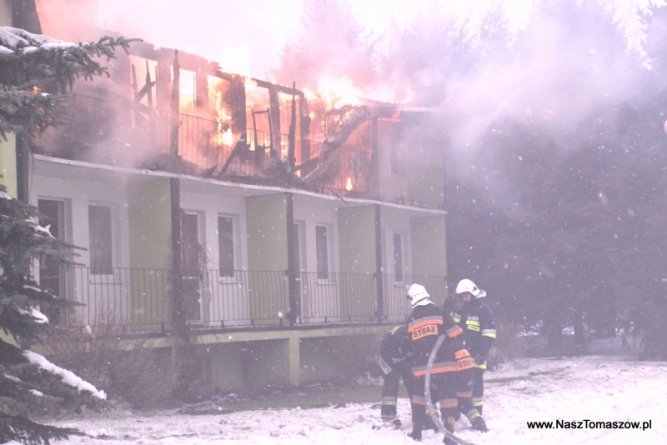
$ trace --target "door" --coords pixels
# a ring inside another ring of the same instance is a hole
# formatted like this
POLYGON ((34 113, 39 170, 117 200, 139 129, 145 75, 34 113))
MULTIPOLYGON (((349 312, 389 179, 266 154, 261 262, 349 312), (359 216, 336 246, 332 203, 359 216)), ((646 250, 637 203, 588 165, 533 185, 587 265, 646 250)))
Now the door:
POLYGON ((293 225, 295 249, 294 247, 295 262, 297 269, 296 280, 299 305, 299 313, 298 315, 301 320, 307 318, 309 309, 307 298, 308 298, 308 277, 306 271, 306 266, 305 261, 306 257, 305 250, 305 225, 303 221, 296 221, 293 225))
POLYGON ((197 322, 201 321, 202 290, 201 284, 203 259, 203 249, 199 241, 199 218, 197 214, 191 213, 183 213, 181 227, 182 234, 181 238, 183 281, 182 282, 182 292, 186 309, 186 317, 189 322, 197 322))
MULTIPOLYGON (((65 204, 63 200, 38 199, 38 210, 42 215, 39 220, 40 226, 47 227, 51 234, 56 238, 65 241, 65 204)), ((51 258, 40 257, 39 264, 39 279, 41 287, 47 289, 55 295, 59 297, 65 297, 66 272, 64 268, 55 263, 51 258)), ((60 312, 60 309, 50 308, 44 308, 45 315, 47 315, 50 321, 55 324, 62 324, 64 321, 65 314, 60 312)))

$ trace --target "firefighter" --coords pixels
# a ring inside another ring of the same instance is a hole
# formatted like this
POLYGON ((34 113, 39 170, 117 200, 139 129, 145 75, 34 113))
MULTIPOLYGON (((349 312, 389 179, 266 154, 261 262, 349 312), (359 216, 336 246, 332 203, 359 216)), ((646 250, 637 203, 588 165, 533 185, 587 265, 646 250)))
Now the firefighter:
MULTIPOLYGON (((469 376, 473 363, 468 351, 464 348, 460 337, 463 331, 448 314, 434 304, 424 286, 415 283, 409 287, 407 298, 413 310, 408 320, 408 331, 413 349, 412 372, 415 379, 413 394, 411 398, 413 429, 410 435, 414 440, 421 440, 426 417, 426 401, 424 389, 426 371, 429 357, 435 343, 440 335, 445 335, 446 339, 439 349, 431 370, 431 379, 434 389, 433 394, 438 403, 445 428, 453 433, 455 428, 456 416, 461 408, 467 414, 475 429, 485 430, 484 421, 471 404, 459 408, 458 392, 469 389, 469 376)), ((445 437, 444 444, 456 443, 445 437)))
POLYGON ((409 398, 412 393, 411 386, 412 378, 410 366, 412 351, 406 325, 400 325, 391 329, 383 338, 381 344, 378 362, 383 379, 383 384, 381 396, 381 417, 385 425, 391 425, 397 428, 401 426, 401 422, 396 416, 397 412, 396 408, 398 396, 400 379, 402 379, 409 398))
POLYGON ((493 313, 483 302, 487 292, 479 288, 471 279, 463 279, 458 282, 455 293, 461 299, 462 307, 454 310, 453 318, 464 331, 463 337, 466 347, 470 352, 474 360, 472 394, 472 404, 481 415, 483 411, 484 397, 484 372, 487 366, 487 360, 491 349, 496 337, 496 328, 493 313))

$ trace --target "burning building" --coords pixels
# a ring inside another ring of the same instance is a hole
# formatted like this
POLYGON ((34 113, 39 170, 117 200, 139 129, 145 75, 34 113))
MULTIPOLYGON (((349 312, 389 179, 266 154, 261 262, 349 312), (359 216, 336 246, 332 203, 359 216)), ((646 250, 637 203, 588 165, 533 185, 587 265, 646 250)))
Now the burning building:
MULTIPOLYGON (((261 353, 286 363, 284 374, 238 368, 249 361, 211 358, 206 363, 225 373, 210 372, 211 384, 223 387, 241 387, 247 372, 262 373, 259 380, 298 383, 328 376, 307 374, 308 362, 328 359, 303 352, 346 335, 377 335, 387 329, 383 324, 403 321, 410 310, 405 300, 406 286, 413 282, 424 283, 432 295, 444 297, 446 286, 443 142, 431 130, 431 114, 400 105, 361 99, 355 103, 331 103, 322 95, 303 92, 294 84, 287 86, 225 72, 215 63, 197 55, 140 42, 109 64, 110 78, 77 84, 62 110, 64 124, 46 131, 30 148, 29 198, 48 219, 53 235, 86 249, 81 257, 82 266, 54 269, 43 263, 36 268, 41 281, 57 293, 78 300, 85 305, 55 317, 62 325, 95 327, 111 324, 129 332, 169 332, 174 328, 174 300, 183 301, 185 322, 198 341, 229 357, 261 353)), ((333 364, 327 368, 334 376, 338 370, 333 364)))

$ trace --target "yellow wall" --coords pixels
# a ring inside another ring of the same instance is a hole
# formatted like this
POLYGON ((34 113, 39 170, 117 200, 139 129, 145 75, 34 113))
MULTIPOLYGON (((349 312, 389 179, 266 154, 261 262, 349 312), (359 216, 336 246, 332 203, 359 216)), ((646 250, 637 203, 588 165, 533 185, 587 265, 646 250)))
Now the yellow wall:
POLYGON ((285 277, 285 272, 288 268, 287 241, 287 203, 288 195, 283 193, 246 198, 247 215, 247 229, 248 239, 247 244, 250 294, 251 316, 269 323, 279 323, 278 313, 285 313, 289 307, 288 288, 288 281, 285 277))
POLYGON ((271 270, 287 270, 288 266, 287 247, 287 196, 282 193, 262 196, 252 197, 247 198, 247 222, 248 244, 248 265, 250 270, 266 271, 271 270))
POLYGON ((338 209, 338 221, 340 268, 340 273, 376 273, 376 252, 375 243, 376 239, 375 222, 375 206, 366 206, 364 207, 344 207, 338 209))
POLYGON ((445 217, 439 215, 429 217, 413 218, 411 221, 411 233, 412 259, 413 273, 419 275, 446 276, 446 250, 445 227, 445 217))
POLYGON ((130 253, 129 264, 132 269, 130 276, 133 314, 141 322, 159 325, 169 320, 168 294, 169 272, 171 265, 171 214, 170 183, 168 178, 134 177, 128 182, 128 210, 130 253))
POLYGON ((171 215, 170 184, 168 178, 132 178, 128 185, 128 208, 130 248, 130 266, 137 268, 148 268, 171 269, 171 215))
POLYGON ((13 197, 17 198, 17 183, 16 160, 16 144, 14 135, 12 134, 6 136, 9 140, 5 141, 0 138, 0 184, 3 184, 6 188, 8 193, 13 197))
POLYGON ((0 0, 0 26, 12 26, 12 0, 0 0))

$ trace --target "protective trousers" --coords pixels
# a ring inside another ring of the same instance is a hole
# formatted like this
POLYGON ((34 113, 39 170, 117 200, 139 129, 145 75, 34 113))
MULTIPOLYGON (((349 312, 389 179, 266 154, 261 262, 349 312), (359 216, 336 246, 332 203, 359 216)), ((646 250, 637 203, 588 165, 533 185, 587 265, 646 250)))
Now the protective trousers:
POLYGON ((400 379, 400 375, 396 370, 392 370, 389 374, 385 375, 381 395, 381 416, 383 420, 390 420, 395 418, 397 413, 396 410, 400 379))
MULTIPOLYGON (((458 411, 458 404, 454 383, 452 379, 451 373, 431 374, 431 402, 436 402, 443 420, 447 424, 447 417, 453 418, 458 411)), ((411 400, 411 405, 413 428, 412 437, 417 439, 421 437, 421 431, 425 429, 433 428, 433 423, 430 417, 432 407, 427 407, 427 403, 425 393, 425 376, 414 377, 414 390, 411 400)))
POLYGON ((395 369, 388 374, 384 375, 384 379, 381 396, 381 416, 383 420, 390 420, 395 418, 397 413, 397 402, 399 390, 399 384, 401 379, 403 380, 409 399, 412 395, 412 375, 408 372, 402 373, 395 369))
POLYGON ((471 423, 477 418, 482 415, 474 405, 474 386, 478 368, 471 368, 457 372, 453 377, 456 390, 456 396, 458 403, 458 410, 468 418, 471 423))
POLYGON ((474 367, 473 370, 472 397, 472 403, 473 407, 477 410, 480 415, 482 414, 484 402, 484 369, 479 367, 474 367))

